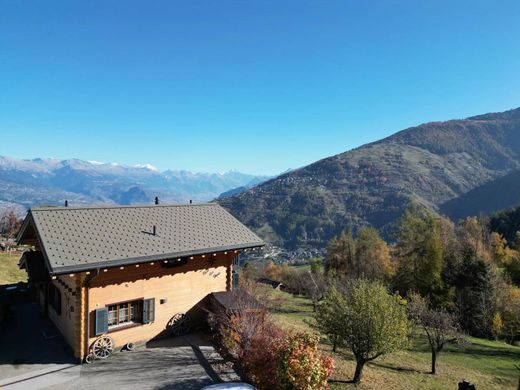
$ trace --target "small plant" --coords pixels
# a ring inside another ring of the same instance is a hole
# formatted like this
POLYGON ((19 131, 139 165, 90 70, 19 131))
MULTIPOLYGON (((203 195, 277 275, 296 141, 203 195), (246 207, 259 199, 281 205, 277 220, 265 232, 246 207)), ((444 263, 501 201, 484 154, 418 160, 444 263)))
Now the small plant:
POLYGON ((276 365, 280 388, 286 390, 318 390, 328 388, 328 379, 331 375, 333 371, 334 365, 332 358, 321 354, 318 349, 319 340, 318 337, 305 333, 295 333, 279 338, 276 342, 276 365))

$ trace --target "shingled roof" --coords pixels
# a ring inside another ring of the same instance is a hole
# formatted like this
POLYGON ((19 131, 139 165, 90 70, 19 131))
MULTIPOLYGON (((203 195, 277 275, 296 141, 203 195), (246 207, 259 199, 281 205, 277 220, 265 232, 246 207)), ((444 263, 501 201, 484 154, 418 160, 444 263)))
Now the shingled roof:
POLYGON ((263 241, 224 209, 216 204, 132 206, 84 207, 55 207, 35 208, 29 211, 18 238, 18 242, 24 242, 24 236, 30 237, 31 225, 37 237, 51 274, 67 273, 104 267, 116 266, 217 252, 257 247, 264 245, 263 241), (155 225, 156 235, 152 234, 155 225))

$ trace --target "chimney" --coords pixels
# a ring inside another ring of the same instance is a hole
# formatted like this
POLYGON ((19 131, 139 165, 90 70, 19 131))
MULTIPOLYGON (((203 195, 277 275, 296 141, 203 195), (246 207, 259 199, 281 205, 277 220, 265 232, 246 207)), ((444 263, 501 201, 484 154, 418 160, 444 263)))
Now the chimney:
POLYGON ((68 200, 65 200, 64 206, 67 207, 68 207, 68 200))
POLYGON ((153 225, 153 229, 152 233, 155 237, 156 235, 156 225, 153 225))
POLYGON ((158 205, 159 203, 159 198, 157 195, 155 198, 155 205, 158 205))

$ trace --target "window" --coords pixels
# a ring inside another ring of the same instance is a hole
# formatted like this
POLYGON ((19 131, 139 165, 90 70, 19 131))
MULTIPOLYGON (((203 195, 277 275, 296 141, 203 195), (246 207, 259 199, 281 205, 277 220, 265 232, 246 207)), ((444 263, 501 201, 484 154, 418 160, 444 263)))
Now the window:
POLYGON ((109 329, 132 324, 138 323, 142 323, 142 315, 143 311, 142 307, 143 305, 142 300, 133 301, 127 302, 110 305, 108 307, 108 325, 109 329))
POLYGON ((142 299, 114 304, 99 308, 94 311, 94 328, 96 336, 139 324, 144 324, 153 323, 155 318, 155 298, 142 299))
POLYGON ((57 315, 61 315, 61 293, 59 289, 51 283, 52 284, 49 284, 48 294, 48 298, 49 304, 55 310, 57 315))

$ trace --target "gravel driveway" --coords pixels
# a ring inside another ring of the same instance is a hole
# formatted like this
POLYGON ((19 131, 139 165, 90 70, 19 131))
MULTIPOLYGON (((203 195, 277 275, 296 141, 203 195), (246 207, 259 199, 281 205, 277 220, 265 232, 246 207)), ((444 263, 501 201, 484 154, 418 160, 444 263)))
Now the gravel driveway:
POLYGON ((46 320, 39 319, 35 306, 28 304, 15 308, 17 316, 6 331, 1 333, 0 342, 7 342, 8 348, 0 349, 0 387, 12 390, 18 389, 25 390, 50 388, 55 389, 107 389, 136 388, 141 390, 150 389, 170 389, 197 390, 209 384, 233 381, 239 381, 239 378, 229 365, 225 364, 220 356, 203 335, 191 335, 148 343, 147 346, 138 346, 133 352, 121 352, 115 353, 107 359, 81 365, 74 364, 73 360, 60 336, 46 320), (53 333, 47 334, 41 328, 53 333), (22 342, 25 349, 19 348, 22 342))

